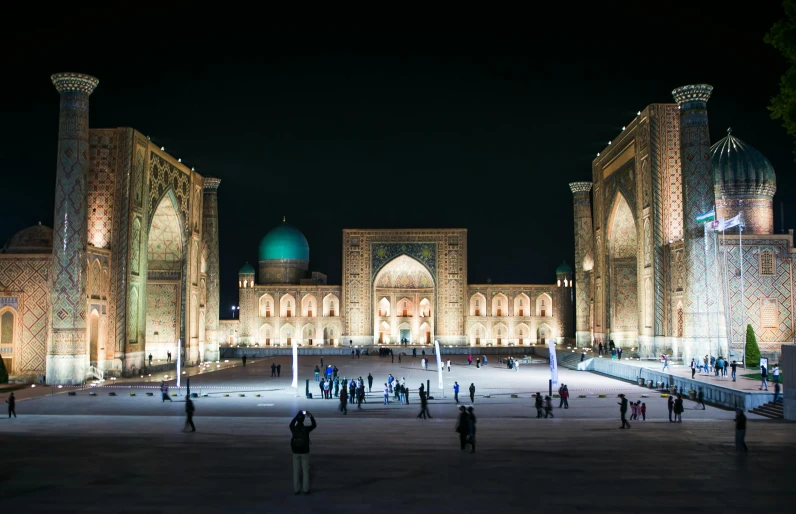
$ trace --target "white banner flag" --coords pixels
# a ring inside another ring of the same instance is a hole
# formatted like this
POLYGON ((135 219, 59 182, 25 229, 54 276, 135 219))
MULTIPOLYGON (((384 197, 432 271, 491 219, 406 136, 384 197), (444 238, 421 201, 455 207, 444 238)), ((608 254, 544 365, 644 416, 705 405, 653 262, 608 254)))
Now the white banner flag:
POLYGON ((548 340, 549 359, 551 376, 552 386, 556 390, 558 386, 557 359, 556 358, 556 346, 554 340, 548 340))
POLYGON ((724 231, 730 228, 732 228, 741 224, 741 215, 740 213, 734 217, 727 220, 720 220, 719 225, 717 229, 719 231, 724 231))
POLYGON ((291 387, 298 388, 298 377, 297 354, 297 340, 295 337, 292 342, 292 350, 293 362, 292 366, 293 374, 293 379, 291 387))
POLYGON ((439 341, 435 340, 435 350, 437 359, 438 377, 438 386, 440 391, 444 391, 443 376, 443 362, 441 357, 441 353, 439 345, 439 341))

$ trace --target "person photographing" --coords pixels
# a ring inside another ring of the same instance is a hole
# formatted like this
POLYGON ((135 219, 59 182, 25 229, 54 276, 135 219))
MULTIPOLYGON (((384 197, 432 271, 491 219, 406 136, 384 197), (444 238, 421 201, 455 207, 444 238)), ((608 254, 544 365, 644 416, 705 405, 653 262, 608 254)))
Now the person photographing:
POLYGON ((307 411, 299 411, 291 421, 289 427, 292 435, 291 442, 291 448, 293 455, 293 477, 294 493, 297 495, 303 491, 305 495, 310 495, 310 440, 309 433, 318 426, 312 414, 307 411), (305 425, 305 421, 308 416, 311 422, 309 427, 305 425))

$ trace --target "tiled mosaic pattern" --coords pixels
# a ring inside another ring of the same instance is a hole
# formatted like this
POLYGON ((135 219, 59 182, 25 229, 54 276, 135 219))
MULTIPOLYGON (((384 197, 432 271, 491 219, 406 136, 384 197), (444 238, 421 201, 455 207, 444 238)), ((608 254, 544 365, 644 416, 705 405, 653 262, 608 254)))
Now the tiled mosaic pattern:
POLYGON ((106 248, 110 246, 112 237, 112 225, 114 213, 114 205, 115 183, 117 167, 117 155, 119 150, 118 131, 114 129, 107 130, 90 130, 90 144, 88 182, 88 242, 98 248, 106 248))
POLYGON ((147 246, 148 271, 177 271, 181 269, 182 263, 182 235, 176 210, 168 194, 160 203, 151 220, 147 246))
POLYGON ((179 284, 147 284, 146 303, 147 308, 146 331, 147 341, 155 343, 176 342, 179 336, 177 327, 179 299, 179 284))
POLYGON ((40 257, 26 257, 22 259, 0 259, 0 294, 13 294, 13 297, 0 297, 0 306, 7 305, 14 307, 18 311, 17 320, 17 332, 20 336, 16 342, 14 349, 14 374, 25 375, 45 375, 45 356, 47 352, 48 336, 47 315, 48 315, 51 286, 50 276, 52 264, 49 255, 40 257))
POLYGON ((434 288, 433 280, 427 269, 417 261, 405 255, 396 258, 381 270, 377 276, 375 281, 376 287, 383 288, 396 288, 409 289, 434 288))

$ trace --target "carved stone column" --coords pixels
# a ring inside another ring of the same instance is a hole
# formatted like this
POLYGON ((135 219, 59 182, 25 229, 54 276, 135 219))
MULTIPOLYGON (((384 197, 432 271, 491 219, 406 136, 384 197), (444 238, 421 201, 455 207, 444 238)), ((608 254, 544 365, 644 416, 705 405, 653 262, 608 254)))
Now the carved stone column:
POLYGON ((591 272, 594 266, 594 245, 590 196, 592 182, 574 182, 569 184, 571 190, 573 194, 574 210, 575 260, 575 333, 577 348, 590 347, 592 343, 592 328, 590 324, 591 288, 591 272))
POLYGON ((51 306, 50 317, 52 337, 48 346, 46 361, 46 383, 67 385, 80 383, 85 379, 89 364, 86 317, 87 299, 86 295, 87 271, 87 178, 89 166, 89 97, 99 82, 95 77, 75 73, 52 74, 51 79, 60 95, 59 134, 55 194, 53 237, 53 254, 51 280, 51 306))
POLYGON ((201 357, 206 361, 215 361, 219 359, 219 345, 221 338, 221 333, 219 325, 220 310, 219 257, 217 190, 220 184, 220 178, 205 177, 204 181, 203 202, 203 215, 202 245, 206 260, 206 292, 205 315, 205 355, 201 357))

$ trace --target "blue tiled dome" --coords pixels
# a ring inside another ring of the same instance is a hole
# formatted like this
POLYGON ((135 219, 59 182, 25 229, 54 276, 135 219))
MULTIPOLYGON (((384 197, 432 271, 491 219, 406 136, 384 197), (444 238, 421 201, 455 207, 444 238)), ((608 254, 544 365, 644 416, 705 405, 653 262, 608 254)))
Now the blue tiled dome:
POLYGON ((285 259, 309 261, 309 245, 304 235, 297 229, 283 221, 283 223, 270 231, 261 241, 259 247, 259 260, 276 260, 285 259))

